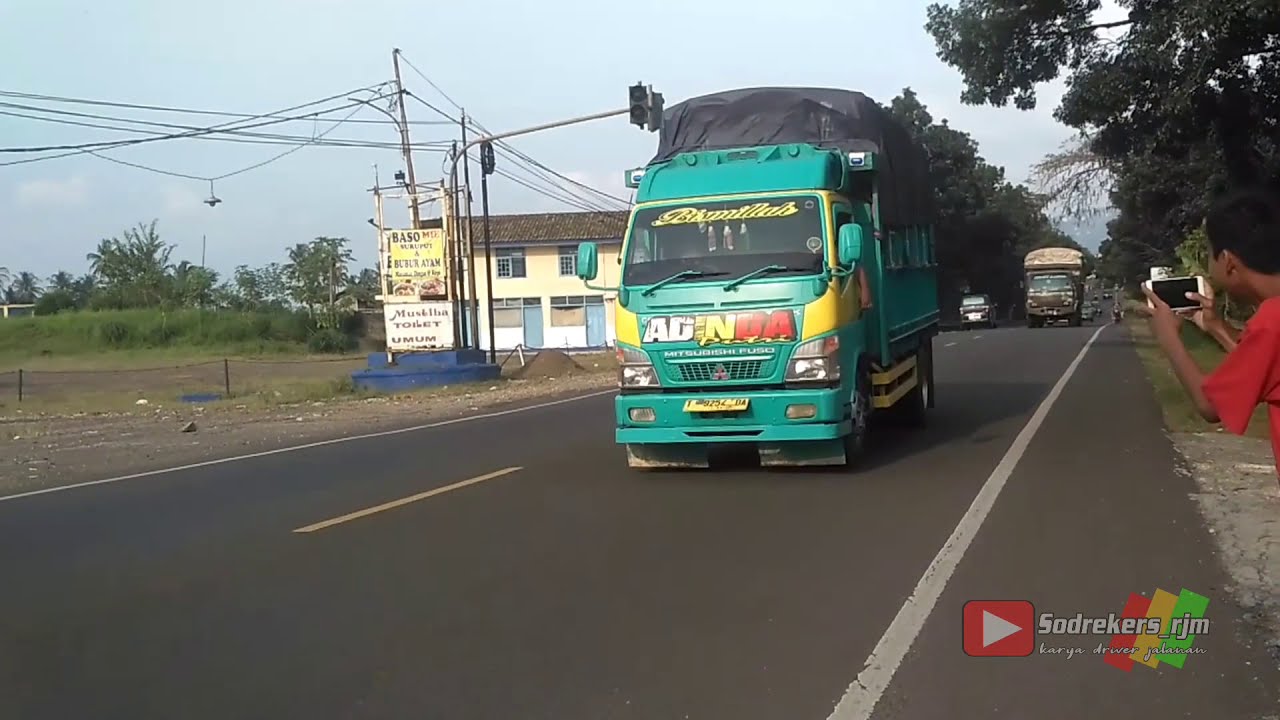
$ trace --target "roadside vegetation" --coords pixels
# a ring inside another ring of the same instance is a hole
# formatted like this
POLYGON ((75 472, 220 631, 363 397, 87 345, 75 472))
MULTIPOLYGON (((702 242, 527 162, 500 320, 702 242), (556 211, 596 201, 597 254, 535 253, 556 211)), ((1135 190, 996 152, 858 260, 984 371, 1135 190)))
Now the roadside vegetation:
POLYGON ((0 369, 40 363, 45 368, 82 359, 84 365, 110 365, 229 356, 337 354, 358 350, 364 327, 358 308, 372 305, 380 284, 375 268, 351 274, 352 255, 345 238, 322 237, 287 249, 287 261, 256 268, 238 266, 229 279, 221 279, 217 272, 185 260, 174 262, 174 246, 163 242, 154 221, 100 241, 95 251, 86 256, 90 271, 78 276, 64 270, 43 281, 31 272, 0 270, 0 289, 7 304, 34 304, 35 316, 0 321, 0 369))
MULTIPOLYGON (((1198 433, 1212 431, 1215 427, 1202 419, 1179 382, 1167 360, 1153 338, 1146 320, 1134 312, 1126 318, 1126 323, 1153 387, 1155 396, 1161 407, 1166 425, 1171 432, 1198 433)), ((1185 344, 1202 368, 1207 370, 1217 367, 1225 355, 1220 345, 1188 322, 1182 332, 1185 344)), ((1258 438, 1269 438, 1265 404, 1256 409, 1247 436, 1258 438)))

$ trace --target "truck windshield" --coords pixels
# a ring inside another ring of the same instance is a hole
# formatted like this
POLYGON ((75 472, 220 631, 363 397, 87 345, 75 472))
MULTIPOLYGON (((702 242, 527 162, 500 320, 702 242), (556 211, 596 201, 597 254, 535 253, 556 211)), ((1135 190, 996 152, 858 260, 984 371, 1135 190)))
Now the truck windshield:
POLYGON ((1070 291, 1073 287, 1070 276, 1064 274, 1060 275, 1047 275, 1035 276, 1030 279, 1028 290, 1032 292, 1046 293, 1053 292, 1065 292, 1070 291))
POLYGON ((987 301, 985 296, 965 296, 962 301, 962 305, 967 306, 976 306, 985 305, 987 301))
POLYGON ((726 280, 755 271, 766 265, 783 265, 785 270, 774 272, 774 276, 813 274, 823 271, 825 244, 821 202, 817 196, 780 196, 747 200, 690 202, 640 209, 634 217, 622 281, 628 284, 649 284, 685 269, 702 271, 726 280))

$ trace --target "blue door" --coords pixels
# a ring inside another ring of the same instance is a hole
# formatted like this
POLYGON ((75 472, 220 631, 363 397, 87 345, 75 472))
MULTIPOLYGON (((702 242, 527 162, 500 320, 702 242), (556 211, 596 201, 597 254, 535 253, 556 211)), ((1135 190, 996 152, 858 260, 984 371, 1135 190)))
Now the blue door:
POLYGON ((543 321, 541 304, 536 306, 523 306, 522 311, 524 346, 532 348, 540 348, 543 344, 543 321))
POLYGON ((601 305, 586 305, 586 342, 589 347, 603 347, 606 343, 606 332, 605 307, 601 305))

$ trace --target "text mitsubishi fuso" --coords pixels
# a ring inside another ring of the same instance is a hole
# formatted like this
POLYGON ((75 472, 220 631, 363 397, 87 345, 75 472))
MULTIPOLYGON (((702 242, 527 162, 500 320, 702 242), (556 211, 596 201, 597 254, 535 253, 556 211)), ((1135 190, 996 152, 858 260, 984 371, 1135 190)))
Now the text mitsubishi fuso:
POLYGON ((620 366, 615 441, 625 446, 630 467, 706 467, 711 446, 726 443, 753 443, 763 465, 852 465, 865 448, 870 418, 888 410, 917 425, 933 405, 932 344, 939 318, 931 188, 926 153, 887 111, 862 93, 827 89, 763 88, 737 90, 690 99, 665 111, 657 154, 645 168, 630 172, 627 183, 638 190, 619 261, 622 266, 618 288, 591 286, 599 271, 598 247, 588 242, 578 249, 578 274, 592 289, 616 291, 615 328, 620 366))

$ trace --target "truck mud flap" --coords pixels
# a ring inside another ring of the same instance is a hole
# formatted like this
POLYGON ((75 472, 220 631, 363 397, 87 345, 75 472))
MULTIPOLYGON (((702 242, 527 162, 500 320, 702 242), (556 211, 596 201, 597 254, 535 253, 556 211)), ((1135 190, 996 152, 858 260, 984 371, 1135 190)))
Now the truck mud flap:
POLYGON ((672 444, 626 444, 628 466, 632 468, 645 469, 676 469, 680 468, 697 469, 709 468, 709 446, 703 443, 674 443, 672 444))
POLYGON ((845 466, 846 456, 843 442, 839 439, 815 441, 794 441, 771 443, 763 442, 758 445, 760 463, 762 467, 845 466))

